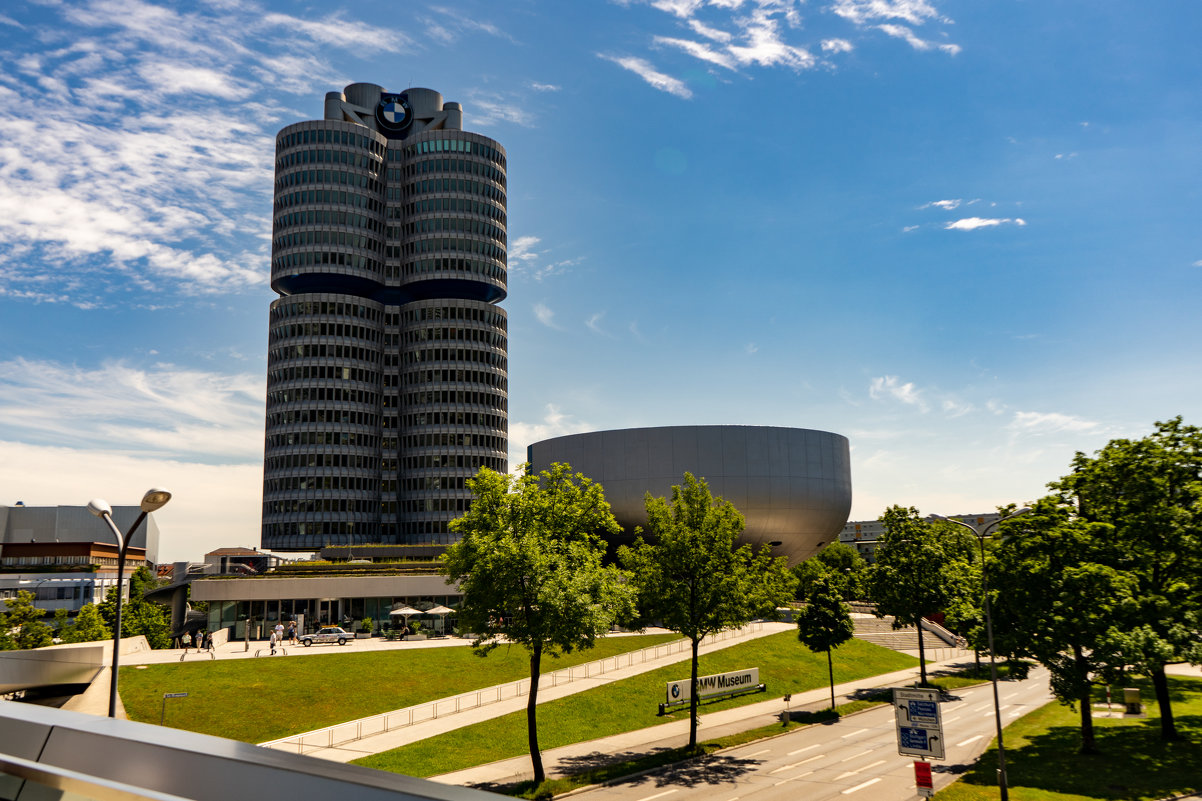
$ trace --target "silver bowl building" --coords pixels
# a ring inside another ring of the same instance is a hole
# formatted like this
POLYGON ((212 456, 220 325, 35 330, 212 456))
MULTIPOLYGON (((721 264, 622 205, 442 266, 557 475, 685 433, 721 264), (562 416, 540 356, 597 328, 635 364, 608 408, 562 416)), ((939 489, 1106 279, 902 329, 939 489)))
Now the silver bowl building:
POLYGON ((811 556, 836 538, 849 517, 852 496, 848 439, 836 433, 806 429, 760 426, 713 425, 622 429, 563 436, 534 443, 528 447, 528 460, 535 471, 546 469, 553 463, 563 462, 601 484, 616 517, 628 534, 637 526, 646 527, 645 493, 670 498, 673 484, 681 484, 685 471, 706 480, 712 493, 733 503, 747 519, 741 541, 757 546, 769 543, 776 555, 787 557, 792 565, 811 556))

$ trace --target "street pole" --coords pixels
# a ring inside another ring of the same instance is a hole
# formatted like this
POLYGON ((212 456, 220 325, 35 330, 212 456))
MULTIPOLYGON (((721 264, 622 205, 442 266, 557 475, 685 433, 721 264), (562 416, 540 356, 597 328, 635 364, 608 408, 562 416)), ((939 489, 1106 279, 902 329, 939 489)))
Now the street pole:
POLYGON ((998 783, 1001 801, 1008 801, 1008 790, 1002 722, 1000 708, 990 600, 985 557, 985 540, 988 532, 1003 522, 1031 511, 1030 507, 1024 507, 1009 515, 998 519, 981 529, 967 523, 940 515, 932 515, 932 517, 967 528, 975 535, 979 543, 981 560, 982 588, 984 599, 984 607, 991 676, 995 724, 998 747, 998 783))

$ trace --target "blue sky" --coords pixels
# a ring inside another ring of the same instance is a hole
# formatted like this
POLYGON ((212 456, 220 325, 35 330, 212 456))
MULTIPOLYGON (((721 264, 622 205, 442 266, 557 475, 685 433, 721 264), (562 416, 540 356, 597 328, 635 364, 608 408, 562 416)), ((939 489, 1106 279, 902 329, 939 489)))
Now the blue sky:
POLYGON ((1035 499, 1073 457, 1179 413, 1196 425, 1202 417, 1198 299, 1202 281, 1202 7, 1195 3, 948 2, 936 0, 692 0, 290 3, 9 0, 0 16, 0 503, 134 503, 149 485, 168 485, 177 496, 159 515, 167 559, 196 559, 214 545, 258 545, 273 139, 280 126, 321 116, 324 93, 356 81, 432 88, 464 106, 466 128, 497 138, 509 151, 510 458, 517 463, 532 440, 614 427, 727 423, 820 428, 849 436, 853 451, 854 519, 873 519, 892 502, 950 515, 1035 499))

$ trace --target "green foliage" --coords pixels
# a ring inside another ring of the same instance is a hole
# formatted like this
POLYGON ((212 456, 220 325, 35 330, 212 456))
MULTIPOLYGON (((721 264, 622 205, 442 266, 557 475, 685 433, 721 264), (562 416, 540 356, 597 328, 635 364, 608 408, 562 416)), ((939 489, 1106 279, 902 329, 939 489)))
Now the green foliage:
MULTIPOLYGON (((152 649, 162 649, 171 647, 170 620, 165 609, 144 599, 145 592, 157 586, 158 582, 153 573, 144 564, 130 575, 130 599, 122 604, 121 638, 144 635, 152 649)), ((104 624, 110 631, 115 627, 117 587, 110 587, 104 600, 97 607, 104 624)))
POLYGON ((469 511, 450 526, 462 539, 448 548, 443 563, 448 579, 459 581, 464 598, 458 612, 460 626, 480 634, 473 646, 483 655, 499 645, 498 636, 525 647, 530 654, 531 689, 528 713, 529 744, 536 780, 544 779, 536 725, 537 681, 542 656, 589 648, 615 623, 633 615, 634 592, 620 569, 601 564, 606 549, 599 533, 617 534, 620 530, 600 485, 579 474, 572 475, 570 465, 558 464, 536 475, 507 476, 484 468, 468 483, 475 496, 469 511))
MULTIPOLYGON (((947 609, 972 593, 971 575, 966 569, 965 554, 971 555, 972 548, 964 549, 962 537, 955 535, 950 524, 934 524, 920 517, 917 509, 891 506, 880 518, 887 528, 876 550, 876 562, 869 574, 868 583, 869 597, 875 602, 878 616, 894 616, 894 627, 919 626, 922 618, 947 609)), ((921 670, 921 682, 926 684, 925 663, 921 670)), ((920 660, 924 644, 919 636, 920 660)))
POLYGON ((30 591, 19 590, 16 597, 8 600, 6 613, 0 614, 0 650, 23 650, 51 645, 53 640, 53 630, 43 621, 44 611, 33 606, 34 596, 30 591))
POLYGON ((72 643, 97 641, 110 639, 112 635, 111 631, 105 624, 95 604, 89 603, 82 607, 76 617, 74 622, 61 629, 59 635, 63 642, 72 643))
POLYGON ((738 627, 760 616, 775 616, 775 609, 793 597, 796 581, 783 558, 773 558, 768 546, 754 552, 748 545, 735 547, 745 524, 742 514, 729 502, 713 496, 705 481, 685 472, 683 485, 673 486, 672 502, 646 495, 650 543, 640 539, 634 547, 619 548, 619 558, 632 572, 644 615, 687 637, 693 644, 690 747, 696 746, 697 646, 704 636, 738 627))
POLYGON ((811 592, 808 603, 797 615, 798 638, 810 651, 827 653, 831 698, 831 709, 835 708, 833 665, 831 661, 831 651, 853 637, 855 627, 850 615, 850 610, 829 580, 819 579, 811 592))
POLYGON ((793 567, 792 571, 798 580, 796 597, 801 600, 808 599, 816 582, 823 578, 832 585, 843 600, 848 601, 864 598, 866 594, 866 582, 867 564, 858 551, 844 543, 835 541, 814 556, 793 567))

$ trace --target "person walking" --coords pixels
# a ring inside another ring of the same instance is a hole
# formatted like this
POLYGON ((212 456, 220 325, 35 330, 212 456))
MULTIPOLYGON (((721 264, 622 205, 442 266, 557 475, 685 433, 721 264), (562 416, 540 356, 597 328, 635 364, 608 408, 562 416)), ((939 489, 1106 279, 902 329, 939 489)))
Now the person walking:
POLYGON ((296 620, 291 620, 289 624, 288 633, 288 643, 292 645, 296 645, 296 637, 297 633, 296 628, 296 620))
POLYGON ((273 629, 270 636, 270 653, 273 657, 275 654, 276 648, 278 640, 278 636, 275 630, 273 629))

